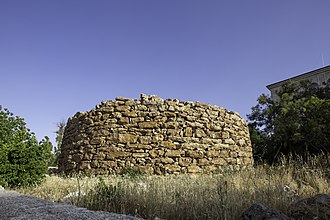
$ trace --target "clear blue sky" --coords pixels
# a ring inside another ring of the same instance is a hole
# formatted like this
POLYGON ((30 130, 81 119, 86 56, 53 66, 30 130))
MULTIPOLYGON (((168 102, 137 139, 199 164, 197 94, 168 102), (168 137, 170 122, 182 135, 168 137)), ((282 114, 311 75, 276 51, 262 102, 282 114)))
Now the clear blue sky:
POLYGON ((117 96, 139 98, 140 93, 155 94, 162 98, 177 98, 184 101, 199 101, 216 105, 239 112, 241 116, 246 117, 259 95, 268 92, 264 86, 323 66, 322 55, 325 66, 330 64, 330 0, 324 0, 82 0, 0 0, 0 104, 25 119, 27 125, 37 136, 39 140, 47 134, 54 142, 56 123, 73 115, 78 111, 88 111, 103 100, 112 100, 117 96))

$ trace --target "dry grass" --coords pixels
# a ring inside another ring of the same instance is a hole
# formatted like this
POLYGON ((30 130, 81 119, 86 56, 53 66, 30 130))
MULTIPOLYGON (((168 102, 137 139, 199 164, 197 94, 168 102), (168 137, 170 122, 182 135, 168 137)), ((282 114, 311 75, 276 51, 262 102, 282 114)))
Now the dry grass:
POLYGON ((62 178, 54 176, 48 177, 42 185, 28 189, 19 189, 20 192, 55 201, 61 200, 71 192, 80 192, 77 197, 72 197, 67 202, 94 210, 104 210, 112 212, 130 214, 148 219, 153 219, 157 217, 165 219, 238 219, 242 212, 253 203, 260 202, 285 212, 289 204, 295 199, 320 193, 330 194, 329 179, 329 156, 321 158, 310 158, 309 162, 305 163, 300 160, 283 159, 281 164, 277 166, 259 165, 253 168, 236 172, 226 172, 222 174, 206 175, 149 176, 139 175, 117 176, 98 178, 62 178))

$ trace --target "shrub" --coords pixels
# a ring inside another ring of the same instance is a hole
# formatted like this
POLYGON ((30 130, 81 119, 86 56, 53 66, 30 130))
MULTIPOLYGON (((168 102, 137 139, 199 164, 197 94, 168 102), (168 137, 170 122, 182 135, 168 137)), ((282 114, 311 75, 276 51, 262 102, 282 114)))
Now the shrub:
POLYGON ((51 146, 46 136, 39 144, 34 134, 27 128, 23 118, 16 116, 16 117, 7 109, 2 109, 0 104, 0 185, 12 187, 17 187, 31 185, 39 183, 43 179, 44 175, 47 171, 47 163, 51 154, 51 146))

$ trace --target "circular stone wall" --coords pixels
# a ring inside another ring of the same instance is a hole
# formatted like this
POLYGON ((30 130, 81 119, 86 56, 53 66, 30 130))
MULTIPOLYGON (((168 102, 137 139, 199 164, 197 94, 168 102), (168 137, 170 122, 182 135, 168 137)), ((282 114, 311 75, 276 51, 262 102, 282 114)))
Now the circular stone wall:
POLYGON ((218 172, 223 168, 239 169, 253 164, 251 143, 246 122, 238 114, 216 106, 194 102, 184 102, 174 99, 164 100, 155 96, 149 96, 142 94, 140 100, 118 97, 113 101, 104 101, 93 110, 86 112, 79 112, 69 119, 65 130, 59 158, 59 171, 67 174, 80 173, 88 173, 94 175, 103 175, 121 173, 131 169, 153 174, 180 173, 207 173, 218 172))

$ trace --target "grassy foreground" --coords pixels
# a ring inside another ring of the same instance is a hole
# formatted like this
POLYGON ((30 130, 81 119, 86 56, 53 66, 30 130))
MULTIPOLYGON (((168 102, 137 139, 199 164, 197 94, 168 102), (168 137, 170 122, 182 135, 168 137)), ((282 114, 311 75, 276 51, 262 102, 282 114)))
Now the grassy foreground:
POLYGON ((19 189, 20 192, 53 201, 62 201, 94 210, 103 210, 118 213, 129 214, 148 219, 160 218, 165 219, 238 219, 243 211, 252 204, 258 202, 263 203, 278 209, 286 213, 287 208, 293 200, 321 193, 330 194, 330 182, 329 177, 330 155, 316 158, 310 158, 306 164, 301 160, 283 159, 278 166, 259 165, 249 169, 233 172, 228 171, 222 174, 202 175, 149 176, 132 174, 124 176, 65 178, 54 176, 47 177, 44 183, 34 188, 19 189), (67 196, 70 192, 72 196, 67 196))

